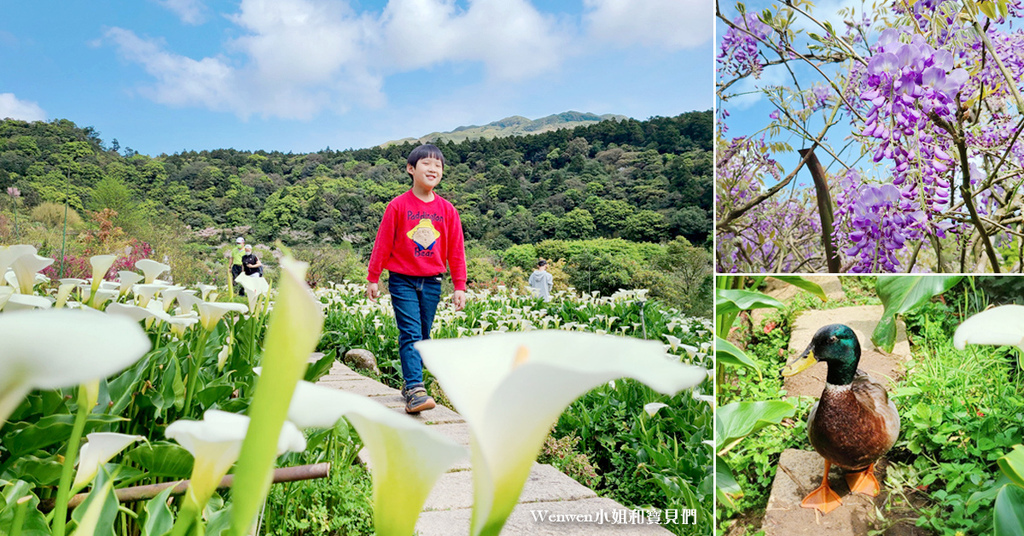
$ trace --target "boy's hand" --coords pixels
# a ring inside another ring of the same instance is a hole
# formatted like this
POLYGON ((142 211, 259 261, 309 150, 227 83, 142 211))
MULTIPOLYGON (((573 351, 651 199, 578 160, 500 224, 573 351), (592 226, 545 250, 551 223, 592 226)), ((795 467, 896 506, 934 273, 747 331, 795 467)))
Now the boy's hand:
POLYGON ((367 298, 372 301, 376 301, 379 296, 379 290, 378 283, 368 283, 367 285, 366 294, 367 298))
POLYGON ((466 303, 466 296, 465 291, 459 290, 455 290, 453 296, 453 302, 455 306, 456 311, 462 310, 466 303))

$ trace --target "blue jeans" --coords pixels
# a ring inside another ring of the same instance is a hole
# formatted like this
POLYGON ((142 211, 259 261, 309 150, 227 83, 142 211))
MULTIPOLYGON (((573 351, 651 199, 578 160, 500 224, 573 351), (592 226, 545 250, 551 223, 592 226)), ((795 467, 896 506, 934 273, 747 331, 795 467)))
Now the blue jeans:
POLYGON ((404 383, 406 388, 423 385, 423 368, 421 354, 412 346, 417 341, 429 339, 432 324, 440 298, 442 275, 425 277, 411 276, 390 272, 388 285, 399 333, 399 352, 404 383))

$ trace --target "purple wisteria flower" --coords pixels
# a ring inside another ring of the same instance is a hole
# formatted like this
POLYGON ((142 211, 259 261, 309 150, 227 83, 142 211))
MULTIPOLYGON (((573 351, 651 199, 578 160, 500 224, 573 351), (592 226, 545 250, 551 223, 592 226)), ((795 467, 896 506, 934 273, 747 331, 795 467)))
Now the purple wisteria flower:
POLYGON ((760 20, 755 12, 734 19, 735 25, 743 30, 730 28, 721 39, 720 46, 720 51, 717 58, 719 65, 719 74, 732 75, 739 77, 752 75, 756 78, 760 76, 763 66, 759 57, 758 48, 758 38, 766 39, 772 29, 760 20))
POLYGON ((900 262, 896 253, 903 249, 907 240, 919 238, 925 222, 925 212, 920 210, 914 210, 912 205, 904 198, 896 187, 890 184, 881 185, 865 185, 859 189, 859 194, 850 212, 848 240, 853 244, 844 252, 856 261, 849 271, 857 273, 892 272, 899 270, 900 262))

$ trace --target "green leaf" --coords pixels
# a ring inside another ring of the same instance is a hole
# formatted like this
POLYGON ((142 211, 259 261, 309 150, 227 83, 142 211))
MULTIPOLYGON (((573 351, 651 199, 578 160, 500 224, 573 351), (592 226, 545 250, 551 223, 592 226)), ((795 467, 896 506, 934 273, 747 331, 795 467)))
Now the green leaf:
POLYGON ((176 443, 166 442, 158 442, 139 446, 126 454, 128 459, 144 468, 150 476, 177 479, 188 478, 191 473, 194 460, 192 455, 185 449, 176 443))
POLYGON ((75 536, 115 536, 114 525, 119 508, 119 504, 113 490, 113 483, 105 470, 101 470, 94 481, 93 489, 82 503, 72 511, 71 517, 76 523, 75 536))
POLYGON ((216 403, 225 400, 229 399, 234 390, 234 386, 221 384, 209 386, 202 390, 196 394, 196 399, 203 410, 208 409, 216 403))
POLYGON ((994 536, 1024 536, 1024 489, 1014 485, 1006 485, 1000 491, 996 498, 994 509, 994 536))
POLYGON ((332 349, 316 362, 308 365, 303 380, 314 383, 330 371, 336 359, 337 351, 332 349))
POLYGON ((821 286, 800 276, 795 276, 773 275, 772 277, 808 292, 822 300, 823 302, 827 301, 827 297, 821 286))
POLYGON ((14 521, 15 509, 14 505, 20 499, 26 496, 32 496, 26 508, 26 513, 22 526, 22 536, 47 536, 51 534, 44 515, 38 509, 39 499, 32 491, 32 486, 27 482, 18 480, 6 484, 0 496, 0 505, 7 504, 12 506, 6 508, 0 507, 0 530, 11 527, 14 521))
MULTIPOLYGON (((67 414, 44 417, 34 424, 11 433, 4 438, 4 446, 10 453, 12 458, 17 458, 25 454, 60 443, 67 441, 71 434, 75 416, 67 414)), ((103 425, 126 421, 124 417, 99 414, 90 414, 87 419, 85 433, 93 431, 103 425)))
POLYGON ((998 459, 998 464, 1004 474, 1016 485, 1024 488, 1024 445, 1016 445, 1011 452, 998 459))
POLYGON ((896 316, 914 309, 928 302, 935 296, 946 292, 960 281, 963 276, 901 276, 878 276, 876 283, 876 290, 884 306, 883 315, 870 338, 874 344, 887 352, 891 352, 894 347, 897 333, 896 324, 896 316))
POLYGON ((727 462, 719 455, 715 467, 716 495, 720 504, 723 504, 730 508, 736 508, 735 499, 742 497, 743 493, 739 483, 736 481, 731 468, 727 462))
POLYGON ((25 455, 18 458, 7 470, 5 474, 12 475, 16 478, 31 482, 39 486, 56 486, 60 478, 63 465, 58 459, 56 455, 45 458, 40 458, 30 455, 25 455))
POLYGON ((145 504, 145 520, 142 527, 142 536, 163 536, 171 531, 174 521, 173 516, 167 502, 173 487, 169 487, 145 504))
POLYGON ((758 292, 743 290, 738 290, 718 289, 716 292, 716 303, 715 307, 716 315, 723 315, 741 311, 759 308, 781 308, 785 306, 776 299, 762 293, 758 292))
MULTIPOLYGON (((108 413, 118 415, 129 405, 134 394, 139 391, 142 377, 149 369, 149 363, 156 359, 157 355, 167 351, 165 346, 152 355, 146 357, 134 366, 112 379, 100 381, 105 384, 108 398, 110 403, 108 413)), ((101 406, 103 401, 101 397, 101 406)))
POLYGON ((742 366, 755 370, 760 376, 760 369, 756 362, 752 360, 740 349, 727 340, 716 336, 715 340, 716 360, 717 364, 722 364, 742 366))
POLYGON ((743 438, 769 425, 780 423, 783 419, 791 417, 795 414, 795 408, 791 403, 780 401, 760 401, 756 402, 734 402, 718 408, 715 417, 715 429, 716 443, 719 448, 718 455, 723 455, 743 438))
POLYGON ((991 1, 985 0, 977 4, 980 11, 984 14, 991 19, 996 19, 996 8, 995 4, 991 1))

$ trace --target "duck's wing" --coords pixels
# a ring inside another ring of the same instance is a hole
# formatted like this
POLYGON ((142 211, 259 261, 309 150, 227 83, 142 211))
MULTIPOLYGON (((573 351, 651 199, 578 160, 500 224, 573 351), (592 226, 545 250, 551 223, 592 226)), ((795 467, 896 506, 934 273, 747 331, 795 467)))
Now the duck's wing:
POLYGON ((895 441, 899 434, 900 426, 900 419, 894 403, 889 399, 888 392, 882 384, 876 381, 863 370, 858 369, 857 373, 851 385, 851 390, 854 394, 859 404, 871 413, 876 415, 882 419, 884 423, 885 432, 889 439, 890 447, 895 441))

